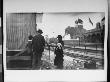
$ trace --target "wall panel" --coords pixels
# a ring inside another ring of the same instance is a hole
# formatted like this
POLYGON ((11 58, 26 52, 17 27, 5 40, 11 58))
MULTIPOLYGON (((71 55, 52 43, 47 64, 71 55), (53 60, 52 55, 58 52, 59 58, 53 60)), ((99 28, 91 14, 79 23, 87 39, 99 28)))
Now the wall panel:
POLYGON ((6 18, 6 31, 7 37, 6 35, 7 41, 6 45, 7 43, 7 49, 10 50, 19 50, 24 48, 27 42, 28 38, 29 35, 32 34, 30 35, 35 35, 36 31, 35 32, 36 26, 36 14, 32 13, 7 13, 6 18))

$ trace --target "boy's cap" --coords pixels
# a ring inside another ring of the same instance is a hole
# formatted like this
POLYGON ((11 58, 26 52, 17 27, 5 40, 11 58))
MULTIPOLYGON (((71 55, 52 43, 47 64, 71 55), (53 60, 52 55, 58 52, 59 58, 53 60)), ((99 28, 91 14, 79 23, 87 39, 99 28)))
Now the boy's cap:
POLYGON ((62 38, 62 36, 60 35, 58 35, 57 38, 62 38))

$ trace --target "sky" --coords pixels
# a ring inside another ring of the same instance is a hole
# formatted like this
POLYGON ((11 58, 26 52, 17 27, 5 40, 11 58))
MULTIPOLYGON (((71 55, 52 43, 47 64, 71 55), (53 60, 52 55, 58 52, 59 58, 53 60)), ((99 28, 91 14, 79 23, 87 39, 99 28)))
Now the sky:
POLYGON ((93 28, 88 22, 88 18, 89 16, 93 21, 95 22, 99 20, 100 18, 99 13, 92 15, 92 14, 88 16, 86 13, 82 15, 80 14, 82 13, 77 13, 77 14, 75 13, 74 12, 106 12, 107 6, 107 4, 105 0, 27 0, 29 1, 25 0, 21 0, 23 1, 17 0, 4 0, 4 13, 11 12, 11 13, 14 12, 22 12, 23 14, 23 12, 27 13, 25 12, 32 13, 39 13, 43 12, 44 13, 43 16, 43 20, 42 24, 37 24, 39 28, 42 28, 44 32, 44 35, 49 35, 49 37, 54 37, 52 36, 56 37, 59 34, 64 35, 64 29, 68 26, 75 26, 74 22, 78 17, 83 19, 84 23, 84 28, 91 29, 89 28, 93 28), (74 13, 69 13, 70 12, 72 12, 74 13), (57 15, 55 14, 56 12, 57 14, 57 15), (63 13, 58 13, 61 12, 63 13))
POLYGON ((44 35, 48 35, 50 37, 56 37, 58 35, 62 35, 62 37, 65 33, 65 28, 67 28, 69 26, 75 27, 76 26, 75 21, 76 20, 79 18, 83 20, 83 28, 85 28, 87 30, 94 29, 96 27, 96 23, 102 21, 100 20, 104 17, 104 13, 102 12, 92 13, 94 12, 90 13, 91 12, 87 13, 89 12, 82 13, 76 12, 66 13, 62 12, 64 13, 44 13, 42 19, 42 23, 38 23, 38 27, 36 27, 42 29, 44 33, 42 34, 44 35), (89 21, 89 17, 93 23, 93 27, 89 21))

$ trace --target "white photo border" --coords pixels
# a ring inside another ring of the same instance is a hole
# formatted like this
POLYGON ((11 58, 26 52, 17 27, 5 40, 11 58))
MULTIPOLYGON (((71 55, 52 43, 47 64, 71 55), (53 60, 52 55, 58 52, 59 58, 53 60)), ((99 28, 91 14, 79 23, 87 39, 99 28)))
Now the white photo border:
POLYGON ((106 81, 107 79, 107 44, 108 26, 108 7, 107 0, 4 0, 3 4, 3 32, 4 36, 3 49, 3 53, 4 71, 4 81, 7 82, 28 82, 51 81, 106 81), (23 12, 31 12, 29 13, 38 12, 43 12, 41 11, 46 12, 81 12, 105 12, 105 34, 104 51, 104 70, 60 70, 62 71, 56 70, 7 70, 6 67, 6 13, 23 12))

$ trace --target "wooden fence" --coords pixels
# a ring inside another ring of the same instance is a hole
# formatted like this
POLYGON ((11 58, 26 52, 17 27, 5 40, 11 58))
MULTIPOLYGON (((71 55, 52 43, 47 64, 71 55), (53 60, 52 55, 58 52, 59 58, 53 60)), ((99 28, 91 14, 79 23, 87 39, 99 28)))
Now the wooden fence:
POLYGON ((30 35, 35 35, 36 31, 36 14, 34 13, 7 13, 6 16, 6 42, 7 40, 6 44, 7 46, 5 47, 9 50, 20 50, 24 48, 27 42, 28 38, 29 35, 32 34, 30 35))

